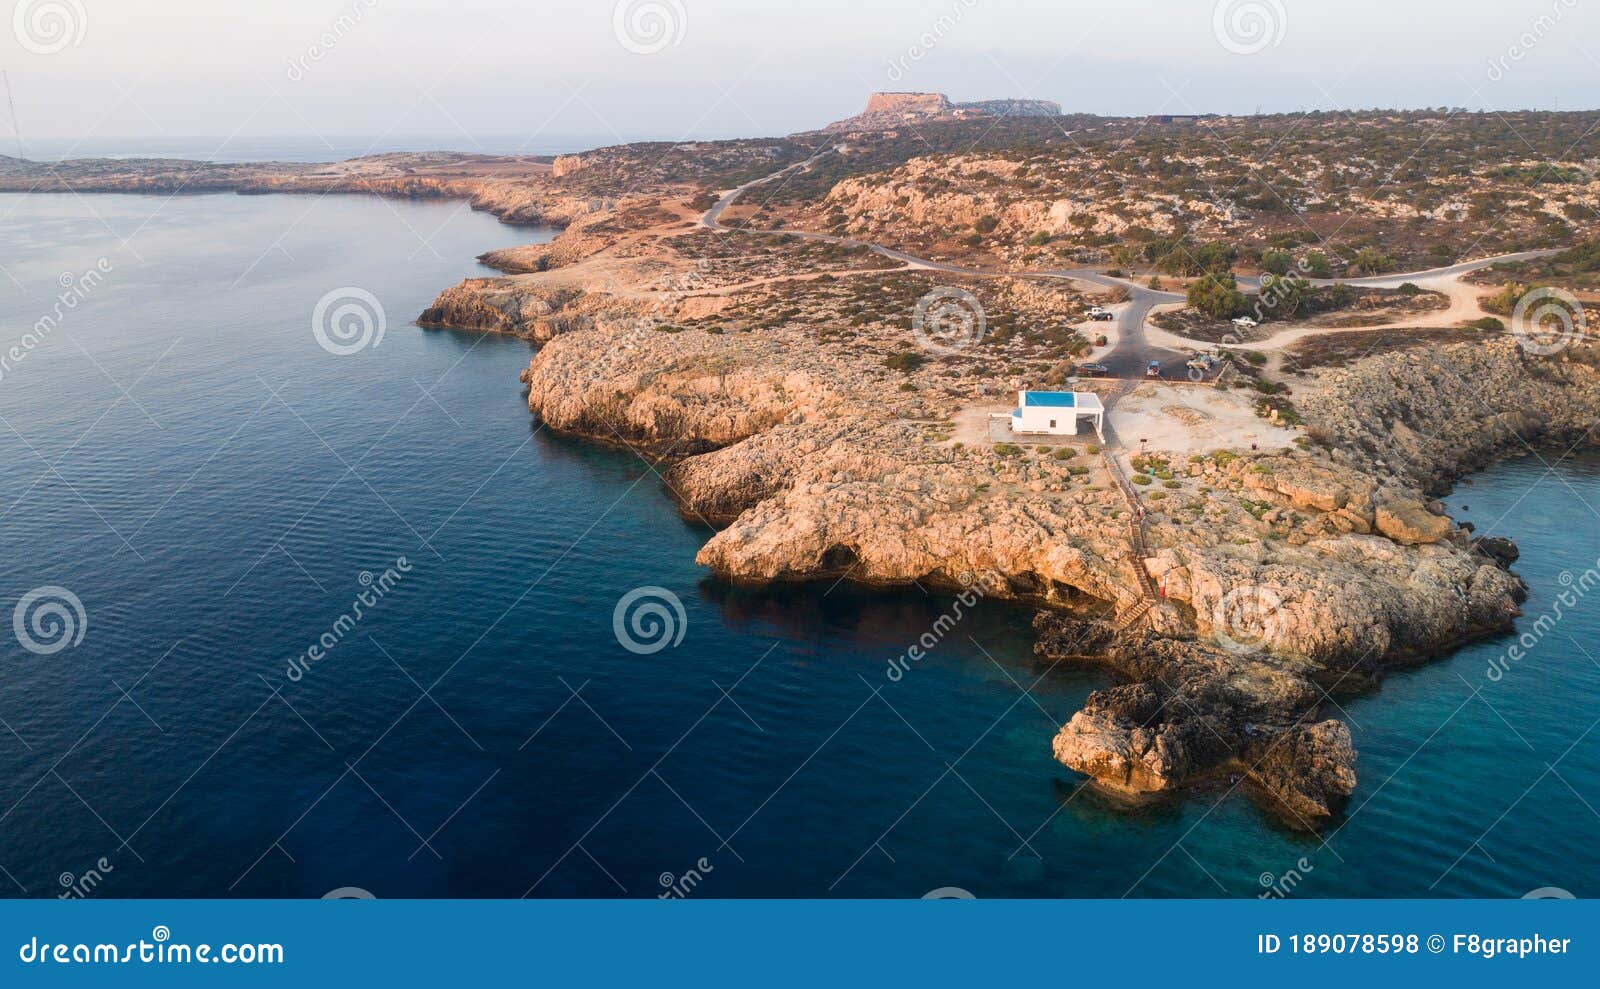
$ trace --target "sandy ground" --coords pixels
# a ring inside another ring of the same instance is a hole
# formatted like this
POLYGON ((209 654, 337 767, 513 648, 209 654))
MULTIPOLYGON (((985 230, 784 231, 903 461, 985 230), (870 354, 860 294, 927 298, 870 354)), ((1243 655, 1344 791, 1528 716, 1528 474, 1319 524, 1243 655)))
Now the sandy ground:
MULTIPOLYGON (((1116 348, 1120 337, 1118 329, 1122 312, 1128 303, 1104 306, 1118 316, 1115 320, 1098 322, 1087 320, 1083 320, 1070 325, 1085 339, 1092 342, 1102 335, 1106 337, 1108 343, 1104 346, 1093 346, 1086 356, 1078 360, 1079 364, 1099 362, 1116 348)), ((1073 282, 1074 285, 1085 284, 1073 282)))
MULTIPOLYGON (((1446 309, 1407 316, 1403 320, 1363 326, 1304 326, 1284 330, 1263 340, 1234 346, 1233 349, 1269 353, 1283 350, 1308 337, 1335 332, 1342 333, 1390 329, 1400 326, 1411 328, 1454 327, 1485 315, 1479 303, 1480 299, 1493 292, 1494 288, 1468 284, 1457 274, 1426 279, 1420 278, 1413 280, 1418 287, 1444 294, 1450 302, 1446 309)), ((1152 343, 1169 348, 1211 350, 1217 345, 1182 337, 1147 323, 1146 334, 1152 343)), ((1157 307, 1153 312, 1183 308, 1183 303, 1157 307)))
POLYGON ((1142 449, 1186 455, 1224 449, 1248 450, 1252 443, 1268 451, 1291 445, 1300 434, 1292 429, 1275 426, 1255 414, 1250 396, 1244 392, 1222 391, 1211 386, 1149 383, 1142 385, 1118 401, 1108 417, 1127 452, 1137 452, 1142 449))

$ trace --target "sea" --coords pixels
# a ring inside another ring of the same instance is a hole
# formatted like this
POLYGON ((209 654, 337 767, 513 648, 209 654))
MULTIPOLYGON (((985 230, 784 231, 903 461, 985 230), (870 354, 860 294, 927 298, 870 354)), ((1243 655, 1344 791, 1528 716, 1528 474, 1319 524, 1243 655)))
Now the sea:
POLYGON ((941 594, 825 583, 762 590, 727 586, 693 561, 710 532, 675 512, 654 466, 631 453, 552 435, 530 417, 520 374, 536 350, 521 339, 419 328, 412 321, 442 287, 489 273, 474 256, 553 233, 504 225, 459 203, 330 196, 0 194, 0 848, 0 892, 17 897, 1507 897, 1600 894, 1600 616, 1588 594, 1600 548, 1600 458, 1561 450, 1529 451, 1463 482, 1448 501, 1458 516, 1518 542, 1531 591, 1520 635, 1478 642, 1329 707, 1354 730, 1360 782, 1347 813, 1317 836, 1285 828, 1229 780, 1135 806, 1106 797, 1050 757, 1051 738, 1109 674, 1035 660, 1028 609, 990 602, 960 612, 941 594))

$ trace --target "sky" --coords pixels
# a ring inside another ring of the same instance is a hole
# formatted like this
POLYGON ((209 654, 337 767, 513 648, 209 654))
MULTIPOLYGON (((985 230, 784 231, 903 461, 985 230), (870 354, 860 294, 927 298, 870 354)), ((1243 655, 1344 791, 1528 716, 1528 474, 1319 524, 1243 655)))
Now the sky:
MULTIPOLYGON (((856 112, 873 90, 936 90, 961 100, 1015 96, 1055 100, 1067 110, 1105 114, 1282 112, 1447 105, 1479 109, 1594 109, 1600 101, 1600 3, 1595 0, 1100 0, 452 0, 0 0, 11 16, 0 24, 0 65, 8 74, 24 141, 95 150, 202 135, 225 147, 275 135, 345 146, 344 136, 427 137, 437 147, 505 151, 508 135, 533 150, 631 140, 773 135, 813 128, 856 112)), ((14 152, 10 113, 0 104, 0 152, 14 152)))

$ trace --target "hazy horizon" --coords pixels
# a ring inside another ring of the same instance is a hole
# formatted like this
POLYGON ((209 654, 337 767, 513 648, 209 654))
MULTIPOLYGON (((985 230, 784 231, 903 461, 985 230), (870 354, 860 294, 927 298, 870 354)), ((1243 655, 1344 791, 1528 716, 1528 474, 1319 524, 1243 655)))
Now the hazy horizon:
MULTIPOLYGON (((9 31, 0 31, 0 65, 9 75, 21 140, 43 158, 77 145, 110 155, 116 147, 215 139, 217 157, 238 157, 232 146, 271 139, 319 141, 331 151, 343 139, 369 137, 385 147, 404 137, 436 141, 438 149, 507 152, 505 138, 517 137, 527 154, 630 141, 772 136, 816 128, 859 111, 871 90, 940 91, 957 100, 1012 97, 1054 100, 1066 111, 1115 116, 1453 107, 1487 111, 1591 109, 1600 60, 1581 39, 1600 36, 1600 15, 1574 0, 1512 0, 1478 11, 1426 0, 1398 4, 1353 0, 1335 9, 1301 0, 1138 0, 1116 5, 1073 2, 1041 10, 1019 0, 907 0, 871 10, 833 0, 748 7, 723 0, 603 0, 575 9, 550 3, 468 0, 445 7, 422 0, 287 0, 255 13, 248 36, 236 30, 236 13, 195 0, 16 0, 9 31)), ((10 111, 1 104, 0 154, 17 151, 10 111)))

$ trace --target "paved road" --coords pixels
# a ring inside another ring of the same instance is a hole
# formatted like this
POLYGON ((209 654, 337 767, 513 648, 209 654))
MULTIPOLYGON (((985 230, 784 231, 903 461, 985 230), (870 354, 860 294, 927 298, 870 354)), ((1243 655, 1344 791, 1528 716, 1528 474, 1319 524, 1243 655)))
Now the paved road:
MULTIPOLYGON (((1397 288, 1404 283, 1434 280, 1458 276, 1489 267, 1496 264, 1514 262, 1548 256, 1560 253, 1560 249, 1542 249, 1489 257, 1438 268, 1404 273, 1394 273, 1377 276, 1341 279, 1306 279, 1312 286, 1326 286, 1344 284, 1361 287, 1384 288, 1397 288)), ((1261 280, 1260 276, 1242 276, 1238 279, 1241 290, 1259 292, 1261 280)))
MULTIPOLYGON (((1159 347, 1148 340, 1145 323, 1152 309, 1158 305, 1186 301, 1183 294, 1154 290, 1131 280, 1116 278, 1092 269, 1064 269, 1033 271, 979 269, 926 259, 882 245, 853 238, 796 230, 764 231, 835 244, 864 247, 880 255, 916 268, 975 277, 1002 277, 1073 280, 1127 291, 1130 301, 1115 307, 1118 339, 1111 352, 1099 359, 1115 378, 1143 378, 1150 361, 1160 361, 1167 379, 1182 375, 1190 353, 1159 347)), ((1403 283, 1449 278, 1498 264, 1558 254, 1557 248, 1490 257, 1429 270, 1350 279, 1308 279, 1315 286, 1342 284, 1365 287, 1396 288, 1403 283)), ((812 157, 727 191, 698 221, 701 227, 724 233, 739 230, 721 224, 720 215, 750 189, 778 179, 839 150, 831 147, 812 157)), ((1260 292, 1260 276, 1238 278, 1241 292, 1260 292)))

